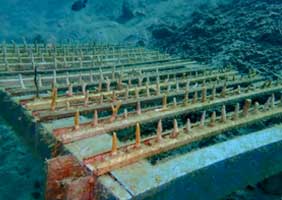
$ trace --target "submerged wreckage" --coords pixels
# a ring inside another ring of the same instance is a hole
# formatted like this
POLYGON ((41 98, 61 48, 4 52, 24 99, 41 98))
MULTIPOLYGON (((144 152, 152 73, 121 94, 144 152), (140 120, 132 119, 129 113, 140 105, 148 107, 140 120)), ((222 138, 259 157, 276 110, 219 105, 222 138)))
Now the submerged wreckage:
POLYGON ((282 170, 282 127, 277 124, 282 115, 282 81, 273 77, 253 70, 242 72, 231 66, 224 68, 207 66, 188 60, 170 56, 156 51, 127 45, 67 44, 49 45, 25 44, 1 44, 0 85, 2 89, 0 94, 1 112, 20 132, 29 142, 47 161, 46 200, 133 199, 180 199, 184 194, 193 199, 216 199, 224 196, 235 190, 275 174, 282 170))

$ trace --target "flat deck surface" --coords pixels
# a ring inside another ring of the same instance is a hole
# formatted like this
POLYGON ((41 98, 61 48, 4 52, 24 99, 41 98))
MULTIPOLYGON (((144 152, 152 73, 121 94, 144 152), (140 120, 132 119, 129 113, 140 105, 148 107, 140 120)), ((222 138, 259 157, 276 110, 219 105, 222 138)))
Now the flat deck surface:
MULTIPOLYGON (((216 168, 216 164, 239 156, 276 143, 280 143, 280 149, 277 149, 277 153, 281 152, 282 148, 282 125, 252 133, 208 147, 194 151, 172 159, 161 162, 156 165, 152 165, 146 160, 141 161, 132 165, 115 170, 111 172, 111 177, 107 175, 99 178, 99 180, 104 187, 109 189, 117 199, 126 199, 132 196, 137 196, 141 195, 150 196, 150 193, 154 193, 154 190, 158 190, 168 184, 173 184, 176 180, 189 174, 192 176, 193 172, 213 166, 216 168)), ((266 174, 272 172, 266 172, 272 168, 270 167, 266 167, 262 164, 266 161, 262 156, 260 160, 257 161, 261 167, 253 170, 253 174, 244 175, 249 178, 235 177, 241 173, 238 171, 244 171, 244 163, 235 171, 228 171, 228 167, 226 167, 226 172, 224 172, 228 177, 223 177, 219 174, 205 174, 211 177, 212 183, 206 180, 199 180, 201 183, 201 187, 196 191, 201 192, 206 189, 206 194, 202 195, 207 197, 208 194, 220 192, 224 195, 224 191, 228 191, 229 184, 220 179, 225 179, 232 178, 233 183, 239 187, 236 189, 243 187, 247 179, 252 180, 252 176, 257 176, 263 169, 266 174), (226 183, 226 187, 222 184, 226 183), (219 191, 213 191, 217 189, 219 191), (213 184, 217 186, 212 186, 213 184)), ((245 162, 256 162, 255 157, 253 161, 246 160, 245 162)), ((183 190, 185 196, 189 197, 189 194, 184 191, 183 190)), ((189 186, 187 186, 186 191, 189 191, 189 186)), ((280 165, 280 170, 282 170, 282 165, 280 165)))

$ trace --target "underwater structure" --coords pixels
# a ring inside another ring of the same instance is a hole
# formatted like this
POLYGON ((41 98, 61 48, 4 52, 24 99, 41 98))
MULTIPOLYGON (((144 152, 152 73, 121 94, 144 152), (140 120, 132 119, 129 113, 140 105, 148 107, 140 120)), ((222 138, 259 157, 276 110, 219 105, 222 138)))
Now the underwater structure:
POLYGON ((273 75, 266 75, 254 70, 243 72, 232 66, 222 68, 204 65, 190 60, 171 56, 160 52, 130 45, 102 45, 93 43, 83 44, 24 44, 2 44, 0 51, 2 56, 0 66, 0 103, 1 111, 12 124, 21 128, 23 137, 46 159, 47 178, 45 196, 47 200, 136 199, 181 199, 184 194, 192 199, 218 199, 240 188, 278 173, 282 170, 282 128, 279 124, 282 114, 282 82, 273 75))

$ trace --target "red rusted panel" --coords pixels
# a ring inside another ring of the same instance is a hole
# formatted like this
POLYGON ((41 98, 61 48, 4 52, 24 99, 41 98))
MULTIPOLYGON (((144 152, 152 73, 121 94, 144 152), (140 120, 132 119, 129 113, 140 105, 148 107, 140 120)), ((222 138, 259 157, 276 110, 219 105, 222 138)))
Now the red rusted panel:
POLYGON ((93 195, 94 187, 94 181, 93 177, 89 176, 85 177, 79 178, 68 183, 66 187, 66 200, 92 200, 94 199, 93 195))
POLYGON ((69 156, 61 156, 47 161, 47 173, 46 194, 46 200, 60 200, 65 199, 66 194, 64 185, 65 185, 64 179, 65 180, 68 178, 85 176, 85 173, 79 162, 72 156, 67 155, 69 156))

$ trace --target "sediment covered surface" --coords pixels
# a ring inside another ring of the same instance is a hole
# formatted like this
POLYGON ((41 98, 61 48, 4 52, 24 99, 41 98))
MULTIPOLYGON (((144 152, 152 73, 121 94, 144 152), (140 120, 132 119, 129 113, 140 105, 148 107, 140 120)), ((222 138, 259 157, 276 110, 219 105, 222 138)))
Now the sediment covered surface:
POLYGON ((173 54, 177 54, 190 57, 198 61, 211 63, 219 65, 225 65, 232 64, 244 69, 250 67, 260 68, 264 67, 268 70, 282 70, 282 17, 281 13, 282 7, 282 2, 276 0, 272 1, 262 0, 235 0, 230 3, 218 5, 215 9, 208 6, 203 6, 196 10, 188 20, 182 25, 176 24, 161 24, 157 27, 152 28, 152 35, 155 41, 154 45, 162 48, 173 54))
POLYGON ((28 144, 27 146, 18 135, 6 121, 0 116, 0 199, 7 200, 22 200, 43 199, 43 191, 45 182, 44 178, 45 174, 43 161, 41 160, 35 155, 31 153, 32 150, 28 148, 28 144))

